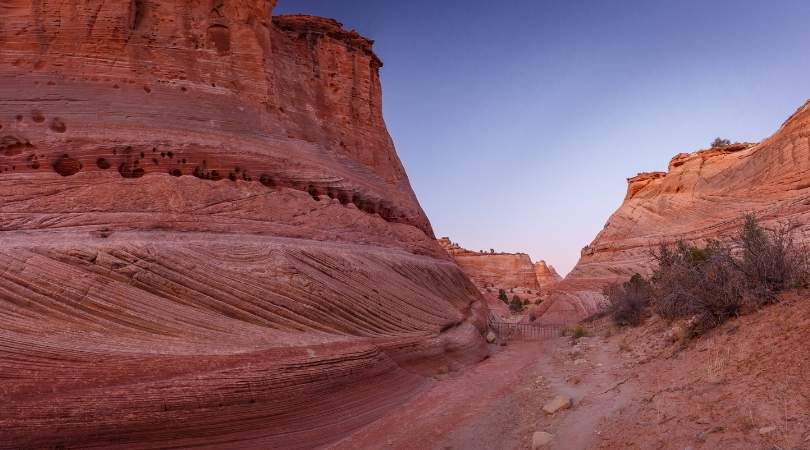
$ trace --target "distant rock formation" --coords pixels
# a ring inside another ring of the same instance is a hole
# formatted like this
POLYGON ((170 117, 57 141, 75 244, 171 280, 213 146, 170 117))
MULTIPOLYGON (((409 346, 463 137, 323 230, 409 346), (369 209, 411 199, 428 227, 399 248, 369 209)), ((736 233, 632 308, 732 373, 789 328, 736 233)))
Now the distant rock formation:
POLYGON ((204 444, 218 448, 308 448, 324 445, 379 417, 429 381, 424 375, 477 361, 485 356, 486 309, 479 291, 434 240, 432 229, 409 184, 382 118, 379 61, 369 40, 331 20, 306 16, 271 17, 275 0, 33 2, 10 0, 0 3, 0 270, 0 393, 0 448, 187 448, 204 444))
POLYGON ((728 239, 736 232, 745 213, 754 213, 765 227, 772 226, 781 221, 792 221, 797 225, 796 236, 803 242, 810 241, 810 152, 807 136, 810 131, 810 103, 806 103, 793 114, 773 136, 759 143, 740 143, 677 155, 670 160, 668 172, 643 173, 628 180, 628 190, 623 204, 609 219, 604 228, 589 245, 583 248, 580 260, 571 273, 558 286, 560 293, 547 307, 548 313, 559 317, 580 318, 595 312, 603 302, 602 288, 609 283, 626 280, 635 273, 648 274, 651 268, 650 247, 662 243, 671 243, 680 239, 704 244, 709 239, 728 239))
POLYGON ((522 288, 542 291, 551 287, 561 279, 553 267, 546 265, 545 260, 532 263, 528 254, 523 253, 477 252, 465 249, 458 244, 451 241, 449 237, 441 237, 438 242, 454 259, 475 284, 481 288, 491 287, 496 288, 522 288))
POLYGON ((562 278, 553 266, 547 265, 545 261, 540 260, 535 263, 535 273, 539 286, 542 291, 546 291, 553 288, 562 278))

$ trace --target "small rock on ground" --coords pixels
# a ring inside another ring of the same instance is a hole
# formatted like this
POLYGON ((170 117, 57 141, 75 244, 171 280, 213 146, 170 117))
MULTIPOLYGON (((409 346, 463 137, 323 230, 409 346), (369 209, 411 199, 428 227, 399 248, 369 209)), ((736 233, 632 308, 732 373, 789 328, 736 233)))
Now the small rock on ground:
POLYGON ((559 395, 547 403, 543 406, 543 410, 545 413, 550 415, 556 413, 557 411, 570 408, 572 405, 572 400, 570 397, 559 395))
POLYGON ((496 336, 493 331, 490 330, 487 334, 486 337, 486 341, 489 343, 494 343, 496 339, 496 336))
POLYGON ((545 432, 534 432, 532 439, 532 449, 535 450, 541 449, 547 446, 551 442, 553 438, 552 434, 545 432))
POLYGON ((769 427, 765 427, 759 428, 758 433, 761 435, 766 435, 776 431, 776 427, 774 426, 767 426, 769 427))

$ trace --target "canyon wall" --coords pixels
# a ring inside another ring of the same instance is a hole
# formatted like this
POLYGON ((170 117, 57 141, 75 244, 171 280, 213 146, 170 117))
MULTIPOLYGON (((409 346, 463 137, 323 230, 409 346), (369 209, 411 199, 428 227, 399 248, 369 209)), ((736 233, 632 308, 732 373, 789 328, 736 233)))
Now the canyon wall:
POLYGON ((330 442, 384 414, 427 382, 426 375, 459 367, 484 358, 485 305, 478 290, 437 243, 398 158, 381 115, 380 61, 372 51, 372 42, 332 20, 305 16, 272 17, 273 0, 184 2, 176 0, 54 1, 9 0, 0 2, 0 264, 0 393, 0 448, 134 448, 208 446, 218 448, 309 448, 330 442))
POLYGON ((453 242, 447 237, 442 237, 437 242, 448 252, 474 283, 481 288, 491 287, 498 288, 514 288, 518 287, 533 290, 543 290, 552 288, 561 278, 553 267, 541 260, 533 264, 528 254, 523 253, 477 252, 466 249, 453 242))
POLYGON ((589 245, 584 248, 578 264, 558 287, 559 293, 545 308, 548 316, 580 318, 595 312, 603 302, 602 288, 611 282, 624 281, 635 273, 649 274, 651 268, 650 247, 662 243, 672 243, 680 239, 700 243, 710 239, 728 239, 736 233, 745 213, 754 213, 765 228, 789 221, 797 224, 796 237, 802 242, 810 241, 810 143, 810 107, 806 103, 790 117, 774 135, 757 144, 743 143, 676 155, 671 161, 667 172, 642 173, 628 180, 627 194, 622 205, 609 219, 604 228, 589 245))

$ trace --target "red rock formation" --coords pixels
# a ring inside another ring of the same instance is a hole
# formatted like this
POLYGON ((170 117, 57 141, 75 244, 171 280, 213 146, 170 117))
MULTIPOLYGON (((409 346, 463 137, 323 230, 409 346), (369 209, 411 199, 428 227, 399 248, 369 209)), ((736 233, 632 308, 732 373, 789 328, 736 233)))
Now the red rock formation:
POLYGON ((645 274, 651 269, 650 247, 662 242, 670 243, 680 239, 702 243, 708 239, 727 239, 737 231, 744 213, 754 213, 766 227, 787 219, 798 224, 797 236, 806 243, 810 234, 810 203, 806 200, 810 189, 810 148, 806 136, 810 131, 810 104, 805 104, 771 137, 758 144, 743 143, 676 155, 670 163, 668 173, 643 174, 628 180, 628 192, 623 204, 611 217, 592 243, 583 249, 581 259, 573 270, 558 287, 560 295, 546 306, 548 314, 559 317, 580 318, 596 311, 603 299, 600 289, 608 283, 627 279, 637 272, 645 274))
POLYGON ((519 287, 534 290, 540 289, 536 273, 535 265, 531 261, 529 255, 524 253, 499 253, 476 252, 465 249, 454 243, 447 237, 442 237, 438 242, 454 259, 475 284, 481 288, 491 287, 500 288, 514 288, 519 287))
POLYGON ((533 264, 529 259, 527 264, 528 255, 523 253, 481 252, 476 252, 462 248, 459 244, 452 242, 449 237, 441 237, 438 242, 462 267, 469 266, 468 276, 480 286, 514 287, 518 286, 539 289, 549 288, 562 279, 554 267, 541 260, 533 264), (534 272, 534 277, 528 274, 530 270, 534 272), (529 264, 534 268, 529 270, 529 264))
POLYGON ((270 17, 275 1, 257 0, 199 2, 141 1, 38 2, 11 0, 0 3, 0 268, 0 393, 0 448, 138 447, 307 448, 324 444, 381 415, 427 381, 421 374, 441 366, 453 368, 484 356, 485 307, 477 290, 433 239, 432 230, 413 193, 382 120, 379 66, 369 41, 331 20, 302 16, 270 17))
POLYGON ((543 292, 553 288, 562 278, 553 266, 547 265, 545 261, 541 260, 535 263, 535 273, 538 284, 540 288, 543 292))

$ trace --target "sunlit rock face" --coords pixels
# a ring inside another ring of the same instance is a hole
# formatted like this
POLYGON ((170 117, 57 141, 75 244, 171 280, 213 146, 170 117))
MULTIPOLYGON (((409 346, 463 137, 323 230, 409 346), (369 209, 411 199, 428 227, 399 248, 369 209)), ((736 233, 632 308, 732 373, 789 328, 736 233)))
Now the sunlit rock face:
POLYGON ((558 285, 559 295, 547 307, 549 315, 571 318, 581 318, 596 311, 603 302, 602 288, 611 282, 624 281, 635 273, 648 274, 652 268, 651 247, 681 239, 704 244, 708 239, 729 239, 738 231, 743 214, 754 213, 764 226, 771 227, 781 222, 794 222, 797 226, 796 237, 803 242, 810 240, 810 149, 807 136, 810 131, 810 108, 806 103, 792 115, 773 136, 757 144, 743 143, 676 155, 670 162, 668 172, 644 173, 629 179, 627 195, 622 205, 609 219, 604 228, 589 245, 583 248, 581 258, 571 273, 558 285))
POLYGON ((442 237, 437 241, 453 258, 475 284, 481 288, 524 288, 532 290, 540 290, 551 288, 560 278, 553 266, 546 265, 545 261, 532 262, 528 254, 524 253, 510 253, 481 251, 477 252, 466 249, 451 241, 449 237, 442 237))
POLYGON ((272 17, 273 1, 10 1, 0 2, 0 241, 0 393, 0 448, 140 448, 207 445, 217 448, 306 448, 334 441, 407 399, 436 368, 456 368, 484 357, 485 308, 477 289, 434 240, 430 224, 417 201, 382 120, 379 61, 369 41, 332 20, 303 16, 272 17))

